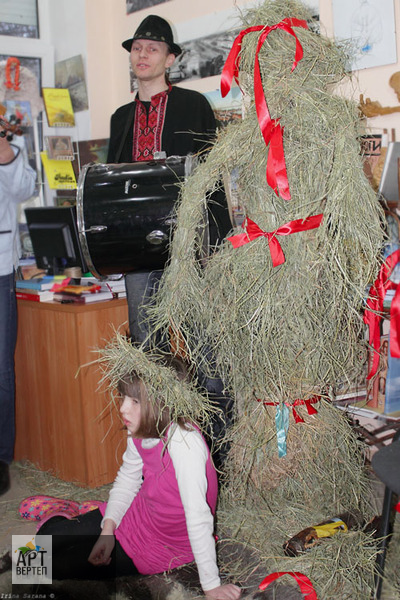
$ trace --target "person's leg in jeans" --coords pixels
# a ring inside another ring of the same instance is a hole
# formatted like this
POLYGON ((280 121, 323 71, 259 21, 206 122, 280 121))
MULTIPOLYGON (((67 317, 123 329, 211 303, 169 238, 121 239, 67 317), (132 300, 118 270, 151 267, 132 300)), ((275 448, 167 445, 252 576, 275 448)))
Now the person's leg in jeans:
POLYGON ((146 307, 152 302, 152 298, 158 286, 162 273, 161 269, 150 272, 138 272, 128 273, 125 278, 129 316, 129 322, 130 334, 133 342, 137 344, 143 344, 148 338, 150 334, 150 329, 146 319, 146 307))
POLYGON ((91 551, 101 532, 101 526, 102 516, 99 510, 94 510, 70 520, 62 517, 54 517, 42 525, 36 535, 52 535, 52 577, 57 580, 74 579, 84 579, 91 580, 110 579, 124 575, 136 575, 138 572, 133 562, 126 554, 116 539, 109 566, 95 566, 87 561, 91 551))
POLYGON ((13 461, 15 434, 15 380, 14 357, 17 329, 17 314, 14 281, 14 272, 0 277, 0 494, 6 492, 9 486, 9 476, 8 465, 13 461))

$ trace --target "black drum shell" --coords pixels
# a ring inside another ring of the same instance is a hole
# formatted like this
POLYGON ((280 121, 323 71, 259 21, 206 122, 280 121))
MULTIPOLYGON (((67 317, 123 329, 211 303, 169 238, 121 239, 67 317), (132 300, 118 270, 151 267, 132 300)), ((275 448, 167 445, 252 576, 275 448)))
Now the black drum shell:
POLYGON ((98 164, 86 165, 81 173, 78 184, 77 205, 79 234, 84 255, 89 268, 95 276, 105 276, 118 273, 127 273, 140 270, 162 269, 168 258, 168 250, 175 218, 175 205, 179 195, 180 186, 187 173, 187 161, 185 157, 176 157, 173 161, 163 160, 116 164, 98 164))

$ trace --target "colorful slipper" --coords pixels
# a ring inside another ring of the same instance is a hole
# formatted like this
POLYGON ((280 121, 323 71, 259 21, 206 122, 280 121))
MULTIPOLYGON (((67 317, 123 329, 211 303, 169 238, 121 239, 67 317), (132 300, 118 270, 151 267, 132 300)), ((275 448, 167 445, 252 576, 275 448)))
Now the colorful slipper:
POLYGON ((20 503, 19 512, 21 517, 28 520, 36 521, 41 525, 54 516, 62 516, 68 519, 71 519, 79 515, 79 504, 74 501, 40 495, 36 496, 32 496, 25 499, 20 503))
POLYGON ((105 502, 99 501, 88 501, 81 503, 79 506, 79 514, 81 515, 85 514, 90 511, 98 509, 105 502))

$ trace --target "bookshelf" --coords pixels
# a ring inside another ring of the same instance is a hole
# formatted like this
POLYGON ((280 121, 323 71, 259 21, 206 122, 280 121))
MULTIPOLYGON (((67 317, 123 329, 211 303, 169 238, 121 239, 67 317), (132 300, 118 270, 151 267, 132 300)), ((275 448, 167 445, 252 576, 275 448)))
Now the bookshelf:
POLYGON ((42 470, 49 471, 61 479, 88 487, 96 487, 112 482, 117 472, 125 446, 125 436, 115 408, 105 410, 107 399, 105 392, 97 390, 100 373, 97 365, 86 366, 96 358, 95 350, 113 336, 113 326, 126 328, 128 317, 127 304, 125 298, 85 305, 75 305, 18 300, 18 334, 15 358, 16 380, 16 433, 15 460, 28 460, 42 470))

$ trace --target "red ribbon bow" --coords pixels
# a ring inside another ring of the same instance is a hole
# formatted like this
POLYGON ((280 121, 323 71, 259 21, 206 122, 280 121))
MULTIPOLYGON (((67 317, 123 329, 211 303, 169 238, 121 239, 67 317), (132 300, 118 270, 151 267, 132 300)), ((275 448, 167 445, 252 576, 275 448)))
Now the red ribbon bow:
POLYGON ((278 119, 271 119, 263 89, 258 56, 262 46, 270 32, 277 29, 282 29, 294 37, 296 41, 295 57, 292 66, 292 72, 303 57, 303 49, 292 27, 299 27, 308 28, 306 20, 284 18, 280 23, 270 26, 254 26, 241 31, 235 39, 224 66, 221 77, 221 93, 224 98, 231 88, 233 77, 238 84, 240 53, 243 37, 250 32, 261 31, 258 41, 255 57, 254 76, 254 88, 256 109, 260 127, 266 146, 270 145, 267 161, 266 174, 268 185, 285 200, 291 200, 283 147, 283 130, 278 119))
MULTIPOLYGON (((295 409, 296 406, 305 405, 309 415, 317 414, 319 412, 311 405, 320 401, 321 398, 318 396, 314 396, 308 399, 297 399, 291 404, 287 402, 284 402, 285 405, 292 409, 293 416, 296 423, 305 423, 304 419, 299 415, 295 409)), ((280 404, 277 402, 272 402, 264 401, 257 399, 258 402, 263 402, 263 405, 268 406, 277 406, 280 404)))
POLYGON ((303 574, 299 572, 276 572, 267 576, 262 582, 259 586, 259 589, 263 591, 271 583, 284 575, 289 575, 293 577, 297 582, 304 597, 308 600, 318 600, 315 590, 311 581, 308 577, 303 574))
POLYGON ((400 250, 397 250, 388 256, 382 265, 377 278, 371 287, 364 314, 364 323, 369 326, 369 343, 373 350, 373 359, 367 379, 371 379, 376 373, 379 365, 380 335, 380 323, 382 318, 383 304, 384 298, 387 290, 397 289, 391 303, 390 314, 390 355, 395 358, 400 358, 400 287, 389 279, 392 272, 397 263, 400 262, 400 250))
POLYGON ((303 219, 299 219, 288 222, 272 232, 265 232, 252 220, 246 217, 245 229, 245 233, 238 234, 227 238, 232 244, 235 249, 242 246, 260 237, 266 237, 268 241, 273 267, 283 264, 285 261, 284 253, 276 236, 281 235, 287 235, 298 232, 310 230, 319 227, 322 221, 323 214, 319 214, 303 219))

